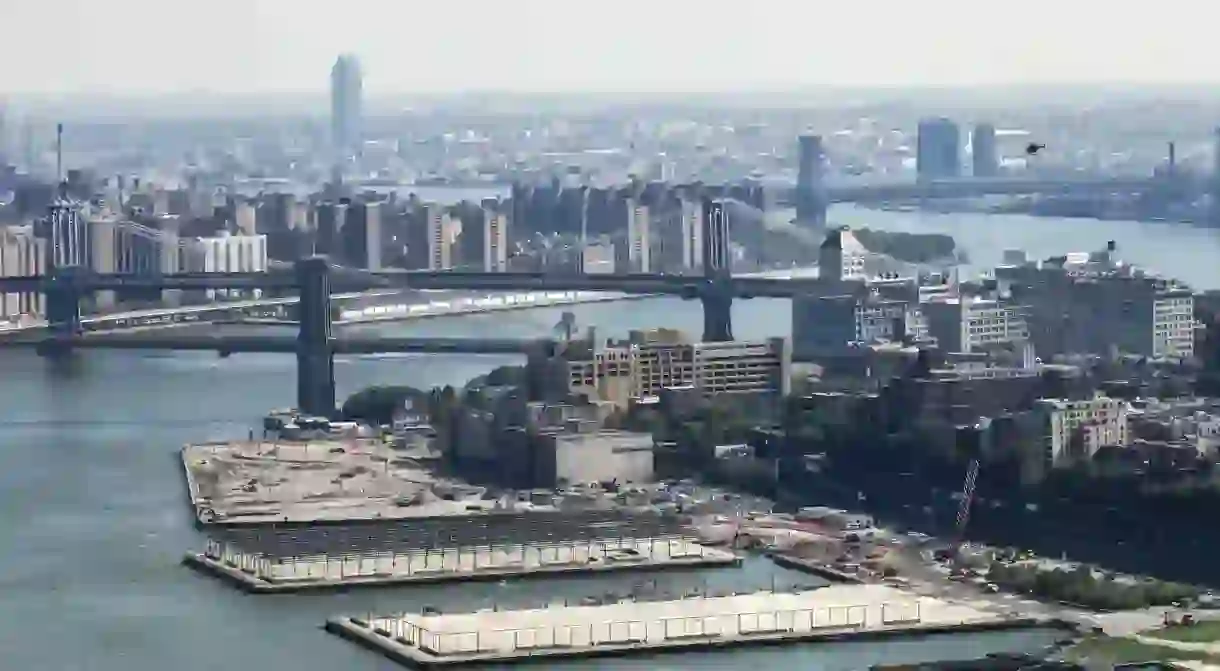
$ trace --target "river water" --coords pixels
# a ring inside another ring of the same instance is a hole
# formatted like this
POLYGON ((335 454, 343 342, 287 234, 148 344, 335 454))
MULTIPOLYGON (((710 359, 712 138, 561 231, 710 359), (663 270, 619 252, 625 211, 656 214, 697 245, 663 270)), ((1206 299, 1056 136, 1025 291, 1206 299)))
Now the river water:
MULTIPOLYGON (((204 353, 85 352, 70 362, 53 364, 23 350, 0 349, 0 650, 1 666, 26 671, 207 671, 254 667, 263 671, 322 671, 393 668, 391 664, 319 631, 325 618, 336 613, 416 609, 423 605, 516 604, 623 589, 644 578, 619 577, 402 590, 377 590, 338 595, 249 597, 189 572, 177 564, 182 552, 200 545, 187 513, 176 451, 185 442, 243 436, 267 409, 292 405, 295 374, 292 356, 250 354, 223 359, 204 353)), ((1220 233, 1178 226, 968 215, 919 215, 837 208, 832 214, 837 223, 897 230, 950 232, 979 266, 995 263, 1004 248, 1022 247, 1039 256, 1098 248, 1113 238, 1126 259, 1177 275, 1201 288, 1220 287, 1220 233)), ((852 671, 883 661, 977 656, 992 650, 1027 648, 1047 642, 1049 633, 1027 632, 862 644, 841 644, 703 655, 559 664, 558 668, 641 669, 745 668, 752 665, 852 671)), ((340 396, 376 383, 456 384, 513 358, 489 356, 376 355, 340 358, 336 371, 340 396)), ((363 331, 413 335, 544 336, 564 308, 355 327, 363 331)), ((698 303, 668 298, 573 307, 579 326, 596 325, 608 335, 653 325, 697 330, 702 326, 698 303)), ((736 335, 748 338, 787 334, 791 326, 787 302, 759 299, 735 305, 736 335)), ((806 579, 757 561, 740 571, 665 576, 666 582, 730 581, 739 586, 806 579)))

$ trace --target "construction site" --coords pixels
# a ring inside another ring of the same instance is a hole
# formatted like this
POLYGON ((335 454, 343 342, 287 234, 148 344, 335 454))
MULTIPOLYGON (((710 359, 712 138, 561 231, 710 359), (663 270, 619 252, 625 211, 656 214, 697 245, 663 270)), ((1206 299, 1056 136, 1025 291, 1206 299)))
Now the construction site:
POLYGON ((505 503, 487 499, 485 489, 437 477, 429 466, 435 457, 425 452, 405 453, 377 438, 331 438, 296 441, 280 440, 251 440, 187 445, 181 452, 189 494, 197 519, 204 524, 242 524, 409 518, 454 514, 470 510, 491 510, 505 503))

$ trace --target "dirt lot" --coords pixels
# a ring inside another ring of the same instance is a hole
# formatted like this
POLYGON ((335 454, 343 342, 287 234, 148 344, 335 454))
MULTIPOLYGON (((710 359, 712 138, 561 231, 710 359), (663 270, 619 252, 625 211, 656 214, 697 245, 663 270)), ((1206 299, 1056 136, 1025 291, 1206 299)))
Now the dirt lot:
POLYGON ((401 518, 461 512, 469 506, 493 507, 496 502, 482 500, 484 489, 436 478, 420 463, 405 457, 378 440, 355 439, 300 442, 247 441, 187 446, 181 454, 193 485, 192 497, 198 511, 213 521, 304 521, 326 519, 401 518))

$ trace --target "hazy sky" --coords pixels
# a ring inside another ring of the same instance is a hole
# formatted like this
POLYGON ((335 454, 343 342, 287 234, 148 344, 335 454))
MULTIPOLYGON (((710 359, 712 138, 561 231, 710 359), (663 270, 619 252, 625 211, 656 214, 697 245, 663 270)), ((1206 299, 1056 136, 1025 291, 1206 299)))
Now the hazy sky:
POLYGON ((369 94, 480 89, 547 91, 615 91, 773 89, 813 85, 938 85, 1071 82, 1200 83, 1220 80, 1220 46, 1214 36, 1220 9, 1206 0, 1162 0, 1152 3, 1091 0, 608 0, 101 0, 0 0, 0 92, 318 91, 327 86, 329 68, 337 53, 350 50, 363 60, 369 94))

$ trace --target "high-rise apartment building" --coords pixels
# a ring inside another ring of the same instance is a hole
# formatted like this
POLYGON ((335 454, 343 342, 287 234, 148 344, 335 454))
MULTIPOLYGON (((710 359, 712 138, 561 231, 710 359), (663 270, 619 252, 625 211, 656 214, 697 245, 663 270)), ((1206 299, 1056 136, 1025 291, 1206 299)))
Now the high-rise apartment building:
POLYGON ((996 131, 994 126, 988 123, 979 123, 974 126, 971 136, 972 175, 977 178, 989 178, 994 177, 998 174, 999 164, 999 157, 997 152, 996 131))
POLYGON ((340 248, 339 261, 345 265, 372 270, 380 270, 382 266, 381 259, 382 223, 384 203, 380 201, 357 201, 348 207, 344 227, 339 231, 340 248))
POLYGON ((697 200, 686 198, 682 198, 680 208, 681 254, 681 265, 684 270, 697 270, 701 268, 703 263, 703 238, 705 226, 703 204, 697 200))
POLYGON ((358 153, 361 140, 362 126, 362 73, 360 63, 354 55, 345 54, 338 57, 331 70, 331 104, 332 142, 337 158, 343 158, 358 153))
POLYGON ((244 199, 234 202, 234 221, 236 232, 241 235, 255 235, 257 232, 257 209, 255 203, 244 199))
MULTIPOLYGON (((223 233, 215 237, 197 238, 187 242, 185 246, 186 268, 187 272, 216 273, 255 273, 264 272, 268 269, 267 235, 233 235, 223 233)), ((206 291, 207 298, 215 298, 219 295, 232 295, 231 290, 218 290, 210 289, 206 291)))
POLYGON ((350 203, 345 198, 338 202, 323 202, 316 205, 314 230, 315 228, 314 253, 326 255, 341 255, 341 232, 347 224, 348 212, 350 203))
MULTIPOLYGON (((90 267, 95 273, 111 274, 120 272, 118 243, 120 220, 112 213, 91 217, 88 222, 91 243, 90 256, 90 267)), ((93 297, 94 305, 100 308, 108 308, 115 304, 115 291, 109 290, 94 292, 93 297)))
MULTIPOLYGON (((40 275, 45 271, 46 251, 47 240, 36 237, 28 226, 21 227, 0 227, 0 277, 22 277, 40 275)), ((45 299, 40 292, 11 292, 0 294, 0 319, 15 320, 28 316, 42 315, 45 311, 45 299)))
POLYGON ((483 222, 483 271, 488 272, 507 272, 508 252, 508 216, 503 210, 502 203, 496 199, 483 199, 482 204, 483 222))
POLYGON ((822 137, 818 135, 802 135, 798 142, 798 171, 796 195, 797 222, 819 225, 825 224, 826 210, 824 187, 824 172, 825 154, 822 137))
POLYGON ((958 125, 946 117, 920 120, 917 132, 917 174, 919 179, 952 179, 960 176, 961 168, 961 134, 958 125))
POLYGON ((626 205, 627 225, 627 252, 628 272, 647 273, 651 271, 651 217, 650 208, 637 197, 627 199, 626 205))
POLYGON ((450 219, 443 206, 436 203, 426 203, 421 206, 422 218, 426 234, 427 254, 427 269, 432 271, 452 269, 452 244, 450 219))

